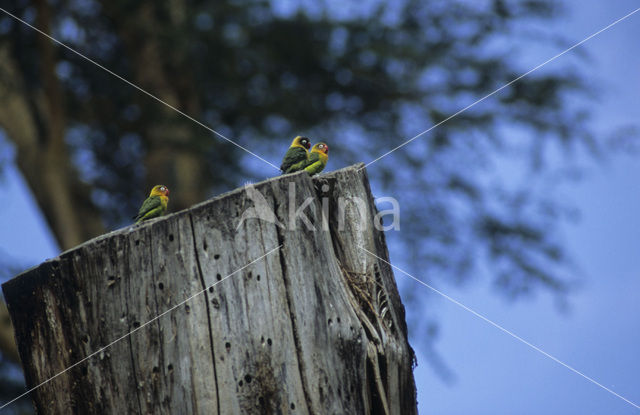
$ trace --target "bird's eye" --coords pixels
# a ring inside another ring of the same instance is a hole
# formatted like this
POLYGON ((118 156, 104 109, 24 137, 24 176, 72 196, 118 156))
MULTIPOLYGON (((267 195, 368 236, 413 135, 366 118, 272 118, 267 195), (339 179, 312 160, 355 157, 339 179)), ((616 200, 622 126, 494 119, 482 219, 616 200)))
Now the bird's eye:
POLYGON ((163 185, 160 189, 160 191, 164 192, 165 190, 166 192, 166 189, 163 185))

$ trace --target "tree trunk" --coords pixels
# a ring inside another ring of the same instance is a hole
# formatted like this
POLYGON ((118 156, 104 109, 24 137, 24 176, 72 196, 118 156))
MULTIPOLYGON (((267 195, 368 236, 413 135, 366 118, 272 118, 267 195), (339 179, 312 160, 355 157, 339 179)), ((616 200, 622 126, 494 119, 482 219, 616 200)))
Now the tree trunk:
POLYGON ((6 358, 16 363, 19 363, 19 359, 17 347, 14 338, 14 332, 9 313, 5 304, 1 299, 0 302, 0 350, 3 358, 6 358))
MULTIPOLYGON (((198 88, 192 76, 193 66, 184 50, 170 50, 166 45, 166 39, 159 38, 158 27, 180 31, 184 21, 185 5, 183 0, 174 0, 167 4, 152 2, 143 3, 132 7, 127 3, 119 3, 108 0, 102 0, 101 5, 106 15, 115 20, 126 16, 126 20, 117 26, 118 33, 131 64, 131 81, 166 103, 197 119, 201 119, 201 110, 196 92, 198 88), (170 11, 168 18, 160 18, 167 7, 170 11)), ((143 94, 136 94, 135 98, 141 108, 147 105, 158 106, 159 110, 156 120, 140 133, 146 145, 146 155, 144 159, 146 188, 150 189, 156 184, 165 184, 171 189, 180 189, 172 200, 173 209, 181 210, 203 199, 210 185, 207 181, 206 161, 201 154, 202 146, 193 139, 194 123, 171 109, 143 94)), ((212 145, 221 145, 217 138, 210 137, 212 145)), ((202 133, 202 128, 197 126, 198 133, 202 133)))
MULTIPOLYGON (((0 97, 2 101, 0 108, 0 125, 17 148, 17 164, 24 177, 61 249, 68 249, 104 231, 99 211, 92 203, 88 186, 80 181, 72 165, 64 139, 66 120, 62 87, 56 73, 56 49, 51 40, 38 34, 37 39, 40 84, 31 84, 24 79, 25 63, 24 51, 18 45, 0 44, 0 97)), ((50 33, 51 23, 50 5, 46 0, 35 1, 36 25, 46 33, 50 33)))
POLYGON ((413 352, 408 343, 404 312, 390 266, 363 251, 362 247, 388 260, 384 234, 373 227, 376 212, 365 171, 358 165, 312 179, 305 172, 275 178, 232 192, 161 219, 115 231, 85 243, 2 285, 16 330, 16 335, 29 389, 95 352, 101 351, 31 393, 38 413, 194 413, 413 414, 417 412, 412 372, 413 352), (110 344, 135 329, 132 335, 110 344))

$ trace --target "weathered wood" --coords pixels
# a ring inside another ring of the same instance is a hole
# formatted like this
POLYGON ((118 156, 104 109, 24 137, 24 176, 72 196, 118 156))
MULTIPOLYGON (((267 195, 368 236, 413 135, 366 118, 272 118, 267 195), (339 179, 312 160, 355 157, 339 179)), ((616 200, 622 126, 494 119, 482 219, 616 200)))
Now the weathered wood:
POLYGON ((90 241, 28 271, 3 285, 29 387, 35 386, 135 329, 131 334, 35 390, 31 395, 39 413, 189 413, 416 414, 415 388, 412 374, 413 352, 408 343, 404 312, 390 267, 361 248, 388 260, 384 234, 373 227, 375 210, 365 171, 358 165, 312 179, 305 172, 271 179, 246 189, 237 190, 169 216, 108 234, 90 241), (305 220, 293 214, 300 207, 312 228, 308 228, 305 220), (144 323, 171 309, 148 325, 144 323), (181 306, 175 306, 203 290, 181 306))

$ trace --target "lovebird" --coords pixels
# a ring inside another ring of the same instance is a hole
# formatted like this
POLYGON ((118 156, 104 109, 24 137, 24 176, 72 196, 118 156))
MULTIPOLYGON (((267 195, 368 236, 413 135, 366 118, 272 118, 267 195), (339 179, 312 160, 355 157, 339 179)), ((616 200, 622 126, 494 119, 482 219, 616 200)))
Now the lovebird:
POLYGON ((308 150, 311 145, 309 138, 301 136, 297 136, 293 140, 282 161, 280 168, 283 173, 290 173, 301 170, 304 168, 308 160, 309 155, 308 150))
POLYGON ((139 210, 138 214, 133 218, 137 223, 164 215, 167 209, 169 190, 165 185, 156 185, 152 189, 148 198, 143 203, 139 210))
POLYGON ((305 165, 304 170, 308 172, 312 176, 316 174, 321 172, 325 167, 328 161, 329 146, 325 143, 320 142, 315 144, 312 148, 307 161, 305 165))

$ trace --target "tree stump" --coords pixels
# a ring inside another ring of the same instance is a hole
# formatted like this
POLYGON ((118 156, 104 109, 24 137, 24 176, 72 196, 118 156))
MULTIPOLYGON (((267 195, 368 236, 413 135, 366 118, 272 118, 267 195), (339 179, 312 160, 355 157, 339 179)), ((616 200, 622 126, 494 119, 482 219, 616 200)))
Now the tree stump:
POLYGON ((3 287, 29 389, 96 352, 100 351, 30 393, 39 414, 133 413, 206 414, 286 413, 317 414, 417 414, 413 370, 414 354, 408 343, 404 311, 390 266, 362 249, 388 260, 384 234, 373 226, 376 211, 365 170, 359 164, 312 179, 304 172, 274 178, 230 192, 185 210, 139 225, 120 229, 87 242, 4 283, 3 287))

